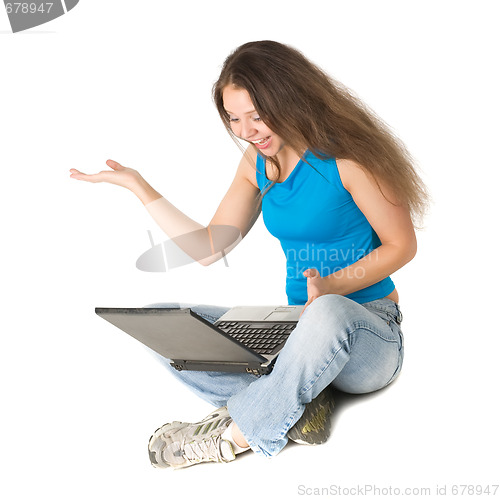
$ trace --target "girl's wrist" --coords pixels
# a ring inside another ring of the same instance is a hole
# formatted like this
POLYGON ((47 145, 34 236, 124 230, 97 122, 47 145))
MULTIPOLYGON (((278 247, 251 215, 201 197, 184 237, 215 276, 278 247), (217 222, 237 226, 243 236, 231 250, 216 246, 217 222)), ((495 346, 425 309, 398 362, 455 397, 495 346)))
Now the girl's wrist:
POLYGON ((130 188, 131 192, 132 192, 138 197, 141 202, 145 205, 153 201, 162 197, 156 190, 152 188, 148 182, 139 174, 135 182, 130 188))

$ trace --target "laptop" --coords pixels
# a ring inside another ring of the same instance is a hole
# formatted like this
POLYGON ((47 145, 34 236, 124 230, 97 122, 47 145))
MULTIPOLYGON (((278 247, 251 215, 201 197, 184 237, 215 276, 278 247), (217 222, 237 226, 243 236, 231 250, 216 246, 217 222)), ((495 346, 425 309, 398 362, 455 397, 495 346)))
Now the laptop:
POLYGON ((191 308, 95 308, 96 314, 136 339, 169 360, 172 366, 179 371, 184 370, 232 372, 246 372, 259 376, 271 372, 277 357, 288 337, 295 327, 303 308, 302 306, 239 306, 231 308, 213 324, 194 312, 191 308))

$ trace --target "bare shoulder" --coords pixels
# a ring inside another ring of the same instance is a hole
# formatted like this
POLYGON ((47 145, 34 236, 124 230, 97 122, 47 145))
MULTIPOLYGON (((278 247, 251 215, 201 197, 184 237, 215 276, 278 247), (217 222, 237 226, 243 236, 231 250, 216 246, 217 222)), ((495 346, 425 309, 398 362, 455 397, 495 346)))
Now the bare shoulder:
POLYGON ((390 186, 384 184, 378 179, 371 175, 357 162, 349 159, 337 159, 337 165, 340 178, 344 187, 353 197, 368 194, 369 191, 376 191, 384 197, 396 203, 397 197, 391 191, 390 186))
POLYGON ((361 180, 362 181, 368 178, 368 175, 358 163, 352 160, 348 159, 338 159, 336 161, 340 177, 343 185, 345 189, 351 192, 352 188, 361 180))
POLYGON ((250 230, 260 213, 260 204, 259 189, 256 181, 255 174, 256 168, 255 164, 256 158, 256 153, 248 149, 244 154, 240 162, 232 182, 211 221, 209 225, 230 225, 234 227, 238 227, 243 237, 250 230))
POLYGON ((257 152, 253 146, 248 146, 243 155, 237 170, 237 175, 243 178, 249 182, 257 189, 259 189, 256 178, 256 170, 257 152))

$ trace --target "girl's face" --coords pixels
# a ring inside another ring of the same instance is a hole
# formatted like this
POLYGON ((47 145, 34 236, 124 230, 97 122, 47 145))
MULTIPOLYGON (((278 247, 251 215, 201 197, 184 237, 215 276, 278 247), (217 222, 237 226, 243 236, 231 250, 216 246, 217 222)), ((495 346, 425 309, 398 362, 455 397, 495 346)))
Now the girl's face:
POLYGON ((276 134, 261 120, 247 91, 240 88, 229 85, 224 88, 222 94, 224 107, 229 117, 231 129, 236 136, 248 142, 253 143, 265 156, 275 156, 284 148, 284 141, 276 134))

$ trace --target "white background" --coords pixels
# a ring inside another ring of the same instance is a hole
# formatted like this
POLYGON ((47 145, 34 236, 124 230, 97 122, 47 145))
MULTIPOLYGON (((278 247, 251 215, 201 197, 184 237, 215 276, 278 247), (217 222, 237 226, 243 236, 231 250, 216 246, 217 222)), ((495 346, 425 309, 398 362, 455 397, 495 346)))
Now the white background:
POLYGON ((0 77, 1 287, 1 490, 3 497, 94 497, 253 496, 292 497, 329 486, 430 487, 470 484, 498 484, 499 414, 498 399, 498 255, 497 251, 499 98, 497 2, 397 1, 354 1, 182 2, 114 0, 82 0, 72 11, 55 21, 23 33, 12 34, 5 11, 0 11, 0 77), (90 174, 104 169, 108 157, 136 169, 168 199, 200 223, 208 222, 232 179, 240 153, 221 125, 209 93, 225 58, 237 45, 262 38, 291 44, 353 90, 395 129, 415 156, 435 201, 423 231, 418 232, 419 250, 417 258, 393 277, 401 296, 406 342, 405 366, 397 383, 376 395, 340 398, 329 442, 319 447, 288 446, 272 460, 247 453, 228 465, 207 464, 180 471, 152 469, 146 451, 149 435, 169 419, 198 420, 213 409, 176 382, 138 343, 93 314, 95 306, 140 306, 157 301, 184 301, 225 305, 285 303, 283 257, 278 242, 267 234, 261 219, 243 242, 228 256, 229 268, 221 262, 207 268, 192 265, 153 275, 136 270, 135 259, 149 247, 148 228, 157 242, 165 239, 134 195, 113 185, 91 185, 68 178, 72 166, 90 174))

